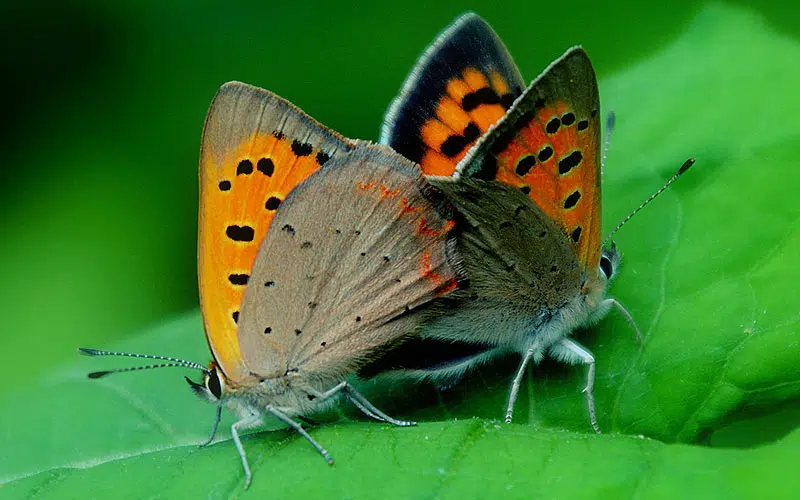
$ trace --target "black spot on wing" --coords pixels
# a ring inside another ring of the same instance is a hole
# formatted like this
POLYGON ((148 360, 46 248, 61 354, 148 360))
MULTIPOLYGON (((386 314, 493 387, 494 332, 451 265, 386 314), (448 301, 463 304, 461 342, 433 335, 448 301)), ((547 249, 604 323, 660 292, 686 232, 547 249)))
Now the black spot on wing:
POLYGON ((301 142, 297 140, 294 140, 291 146, 292 152, 299 157, 308 156, 313 152, 313 148, 311 144, 301 142))
POLYGON ((324 152, 321 151, 317 153, 316 157, 317 163, 321 166, 325 164, 330 159, 330 155, 324 152))
POLYGON ((571 238, 573 242, 577 243, 580 239, 582 232, 582 228, 581 226, 577 226, 572 232, 571 234, 571 238))
POLYGON ((576 190, 570 194, 564 201, 563 205, 564 209, 570 209, 576 206, 581 197, 581 194, 579 190, 576 190))
POLYGON ((536 157, 533 155, 526 155, 518 161, 515 169, 515 173, 521 177, 527 175, 536 163, 536 157))
POLYGON ((440 148, 441 153, 448 157, 453 157, 461 153, 468 144, 465 138, 461 135, 451 135, 443 142, 440 148))
POLYGON ((449 136, 440 147, 440 151, 445 155, 452 158, 461 153, 468 146, 478 138, 481 134, 480 128, 474 123, 470 122, 465 128, 462 134, 449 136))
POLYGON ((253 166, 252 162, 248 159, 243 159, 245 160, 241 160, 237 166, 237 175, 250 175, 253 171, 253 166))
POLYGON ((549 146, 545 146, 537 153, 537 157, 540 162, 543 162, 548 160, 553 156, 553 152, 554 152, 552 147, 548 145, 549 146))
POLYGON ((501 104, 501 98, 493 89, 486 87, 465 95, 462 99, 462 108, 466 111, 471 111, 482 105, 486 105, 501 104))
POLYGON ((277 210, 281 203, 280 199, 274 196, 271 197, 266 200, 265 205, 265 209, 271 211, 277 210))
POLYGON ((580 150, 575 150, 570 153, 562 158, 558 163, 558 171, 560 175, 565 175, 574 168, 578 166, 582 160, 582 154, 580 150))
POLYGON ((249 274, 230 274, 228 278, 230 283, 233 285, 247 285, 249 278, 249 274))
POLYGON ((545 126, 545 131, 549 134, 554 134, 558 131, 561 126, 561 120, 557 117, 553 117, 545 126))
POLYGON ((270 177, 273 175, 275 167, 273 161, 269 158, 260 158, 257 163, 257 167, 258 171, 267 176, 270 177))
POLYGON ((254 237, 254 229, 249 226, 245 226, 231 225, 226 228, 226 234, 228 238, 234 241, 243 242, 248 242, 253 241, 254 237))
POLYGON ((466 141, 470 143, 476 140, 480 137, 481 131, 479 127, 474 123, 470 122, 465 128, 462 134, 466 141))

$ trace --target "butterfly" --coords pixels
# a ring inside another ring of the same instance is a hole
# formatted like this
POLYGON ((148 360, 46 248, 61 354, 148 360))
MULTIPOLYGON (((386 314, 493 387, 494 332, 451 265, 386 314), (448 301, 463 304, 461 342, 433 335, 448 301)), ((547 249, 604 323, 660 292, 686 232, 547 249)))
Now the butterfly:
POLYGON ((607 288, 621 260, 615 245, 601 245, 601 150, 598 89, 595 74, 586 52, 581 47, 570 48, 527 87, 507 50, 493 29, 476 14, 468 13, 457 18, 424 52, 387 112, 379 140, 420 165, 431 183, 441 189, 463 217, 457 247, 471 285, 468 297, 453 296, 454 304, 426 322, 415 342, 408 342, 361 371, 366 375, 389 372, 450 385, 469 370, 512 352, 523 356, 512 382, 504 419, 511 423, 515 401, 529 361, 538 362, 546 356, 568 363, 588 365, 586 393, 590 424, 599 432, 593 395, 595 358, 589 350, 570 337, 577 328, 594 324, 616 306, 635 328, 632 317, 616 299, 606 297, 607 288))
MULTIPOLYGON (((212 103, 206 119, 200 157, 200 200, 198 258, 200 301, 207 341, 214 360, 207 366, 174 358, 82 349, 88 355, 117 355, 166 360, 161 366, 186 366, 203 371, 203 383, 186 379, 192 390, 218 407, 209 443, 214 438, 223 406, 238 417, 230 429, 244 468, 246 488, 252 477, 239 432, 264 425, 266 418, 277 419, 307 438, 328 463, 334 463, 326 450, 295 420, 328 408, 342 394, 369 417, 400 426, 415 425, 383 414, 344 379, 415 330, 427 305, 457 286, 459 264, 452 253, 454 220, 443 196, 424 181, 418 166, 384 146, 350 141, 325 128, 290 103, 269 92, 236 81, 222 86, 212 103)), ((92 378, 130 369, 93 372, 92 378)))

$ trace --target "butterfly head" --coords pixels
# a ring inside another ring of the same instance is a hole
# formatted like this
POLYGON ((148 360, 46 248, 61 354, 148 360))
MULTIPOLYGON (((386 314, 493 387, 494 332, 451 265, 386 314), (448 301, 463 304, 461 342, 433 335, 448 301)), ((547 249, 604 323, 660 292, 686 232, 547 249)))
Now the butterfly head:
POLYGON ((597 269, 590 273, 584 281, 581 290, 582 294, 589 305, 591 310, 597 310, 606 293, 608 286, 617 273, 621 260, 621 256, 615 244, 613 242, 602 249, 597 269))
POLYGON ((202 383, 198 383, 185 376, 185 378, 192 391, 200 397, 212 403, 218 403, 230 390, 225 377, 221 370, 213 360, 204 374, 202 383))
POLYGON ((621 259, 621 255, 614 242, 602 249, 599 265, 600 274, 607 284, 616 276, 621 259))
POLYGON ((248 394, 257 393, 266 398, 271 398, 275 396, 275 392, 272 387, 260 384, 263 380, 253 376, 247 377, 241 380, 234 380, 228 377, 218 363, 212 359, 207 368, 203 369, 203 377, 201 382, 196 382, 188 377, 184 377, 192 391, 202 399, 216 405, 231 405, 236 406, 235 400, 248 397, 248 394))

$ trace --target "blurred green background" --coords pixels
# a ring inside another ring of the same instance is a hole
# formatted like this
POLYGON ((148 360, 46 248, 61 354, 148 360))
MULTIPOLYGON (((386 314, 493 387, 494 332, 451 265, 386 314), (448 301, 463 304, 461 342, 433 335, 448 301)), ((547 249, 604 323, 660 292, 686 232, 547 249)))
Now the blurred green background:
MULTIPOLYGON (((219 84, 234 79, 265 87, 294 102, 323 123, 350 137, 376 139, 383 112, 418 55, 438 32, 464 10, 475 10, 490 22, 505 41, 528 80, 569 46, 582 43, 591 55, 600 79, 662 48, 682 32, 701 7, 701 2, 502 2, 426 2, 390 0, 349 7, 340 2, 228 2, 194 1, 56 2, 3 3, 0 13, 6 95, 0 147, 7 191, 0 202, 3 229, 0 233, 0 307, 4 321, 0 349, 4 354, 6 387, 22 386, 53 365, 74 357, 76 345, 109 346, 146 325, 197 307, 196 276, 197 153, 205 111, 219 84)), ((800 39, 799 6, 787 13, 787 2, 774 0, 754 6, 772 26, 800 39)))

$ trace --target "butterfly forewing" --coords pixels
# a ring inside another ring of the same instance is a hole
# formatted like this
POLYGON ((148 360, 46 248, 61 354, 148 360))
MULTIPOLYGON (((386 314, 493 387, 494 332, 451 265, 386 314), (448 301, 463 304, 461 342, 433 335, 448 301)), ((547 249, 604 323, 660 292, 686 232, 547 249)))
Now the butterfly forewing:
POLYGON ((503 43, 489 25, 475 14, 469 13, 460 17, 439 35, 417 63, 386 115, 381 135, 381 143, 388 145, 409 159, 420 164, 426 175, 452 175, 457 164, 481 135, 503 116, 525 87, 522 77, 503 43))
POLYGON ((475 147, 458 166, 458 173, 463 176, 498 180, 516 187, 525 193, 553 220, 561 227, 572 243, 580 263, 586 268, 597 269, 600 255, 600 144, 599 101, 595 75, 587 55, 580 47, 568 51, 535 80, 492 131, 480 139, 475 147))
POLYGON ((449 255, 452 240, 451 231, 455 224, 441 204, 440 195, 422 180, 418 167, 384 147, 360 145, 354 152, 332 158, 330 166, 316 173, 292 192, 281 207, 258 254, 244 298, 239 335, 243 356, 249 370, 264 378, 279 377, 295 370, 310 378, 335 381, 375 355, 376 350, 392 345, 414 329, 417 313, 425 304, 457 287, 457 266, 449 255))
POLYGON ((214 357, 230 380, 239 380, 246 375, 237 338, 237 325, 242 297, 249 279, 256 253, 278 209, 292 189, 333 157, 352 148, 349 142, 319 124, 288 102, 264 90, 236 82, 223 85, 212 103, 205 124, 200 159, 200 196, 198 266, 200 296, 207 338, 214 357))

